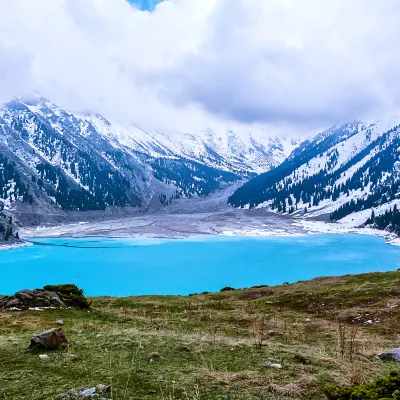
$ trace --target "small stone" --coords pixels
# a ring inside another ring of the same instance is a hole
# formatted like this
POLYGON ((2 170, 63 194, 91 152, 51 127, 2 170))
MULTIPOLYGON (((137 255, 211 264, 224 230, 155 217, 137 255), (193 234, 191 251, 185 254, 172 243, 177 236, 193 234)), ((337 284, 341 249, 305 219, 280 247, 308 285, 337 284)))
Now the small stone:
POLYGON ((44 354, 40 355, 39 356, 40 360, 45 361, 49 360, 50 358, 48 355, 44 354))
POLYGON ((234 358, 235 362, 236 361, 239 359, 236 355, 234 358))
POLYGON ((152 363, 155 361, 152 359, 150 359, 149 362, 152 363))
POLYGON ((81 390, 80 395, 84 397, 92 397, 93 393, 94 395, 96 391, 96 388, 94 387, 92 388, 81 390))
POLYGON ((163 377, 162 375, 158 377, 157 380, 159 382, 163 381, 164 379, 164 375, 163 377))
POLYGON ((268 335, 272 336, 276 334, 276 332, 272 330, 268 330, 267 333, 268 335))
POLYGON ((96 336, 96 338, 100 338, 104 335, 100 334, 96 334, 95 338, 96 336))
POLYGON ((63 325, 64 325, 64 324, 63 320, 58 320, 56 321, 57 325, 61 325, 59 326, 63 325))
POLYGON ((96 386, 96 390, 101 393, 107 393, 111 392, 111 387, 107 385, 101 384, 99 384, 96 386))
POLYGON ((63 354, 63 357, 70 359, 75 359, 77 356, 75 354, 71 353, 65 353, 67 354, 63 354))
POLYGON ((306 318, 304 322, 306 323, 310 323, 311 321, 310 317, 309 319, 308 317, 307 320, 306 318))
POLYGON ((120 345, 120 342, 118 341, 114 342, 113 343, 112 341, 111 346, 116 346, 120 345))
POLYGON ((265 361, 264 364, 264 366, 269 367, 280 369, 282 368, 282 365, 278 363, 274 363, 270 361, 265 361))
POLYGON ((84 331, 82 330, 77 330, 76 333, 77 334, 81 335, 81 333, 82 335, 84 331))

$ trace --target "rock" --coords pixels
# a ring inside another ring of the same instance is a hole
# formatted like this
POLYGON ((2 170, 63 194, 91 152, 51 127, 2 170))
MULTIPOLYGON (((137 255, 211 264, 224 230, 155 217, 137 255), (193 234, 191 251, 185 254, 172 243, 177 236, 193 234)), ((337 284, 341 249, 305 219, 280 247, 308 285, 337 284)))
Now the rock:
POLYGON ((94 386, 93 388, 85 389, 81 390, 80 394, 82 397, 93 398, 92 396, 95 394, 96 394, 96 389, 94 386))
POLYGON ((102 384, 98 384, 96 387, 97 392, 102 393, 110 393, 111 391, 111 387, 107 385, 102 384))
POLYGON ((267 334, 271 336, 276 335, 276 332, 272 330, 268 330, 267 333, 267 334))
POLYGON ((303 321, 306 323, 310 323, 311 321, 311 319, 309 318, 307 318, 303 321))
POLYGON ((39 356, 40 360, 45 361, 49 360, 50 358, 48 355, 44 354, 40 355, 39 356))
POLYGON ((61 325, 60 326, 64 325, 64 324, 63 320, 58 320, 56 321, 57 325, 61 325))
POLYGON ((22 305, 21 300, 17 299, 19 298, 15 298, 11 300, 6 303, 5 308, 11 308, 22 305))
POLYGON ((393 361, 400 362, 400 348, 394 348, 390 350, 389 350, 386 352, 381 353, 377 355, 377 358, 381 360, 393 361))
POLYGON ((96 338, 100 338, 104 335, 100 334, 96 334, 95 338, 96 336, 96 338))
POLYGON ((80 334, 78 335, 83 334, 84 331, 82 330, 78 330, 77 329, 76 334, 80 334))
POLYGON ((264 366, 269 367, 280 369, 282 368, 282 365, 278 363, 274 363, 270 361, 265 361, 264 364, 264 366))
POLYGON ((30 348, 56 348, 60 346, 68 345, 68 341, 65 336, 61 328, 54 328, 40 333, 36 335, 31 338, 30 348))
POLYGON ((36 292, 28 290, 23 290, 18 292, 14 294, 14 296, 19 299, 23 302, 31 301, 34 297, 36 292))
POLYGON ((157 380, 159 382, 164 381, 164 375, 163 377, 162 375, 158 377, 157 380))
POLYGON ((77 356, 75 354, 71 353, 65 353, 67 354, 63 354, 63 357, 70 359, 75 359, 77 356))
POLYGON ((46 307, 64 307, 65 305, 60 297, 57 293, 41 289, 29 290, 25 289, 15 293, 13 296, 3 297, 5 298, 0 299, 0 308, 10 309, 14 307, 17 307, 21 309, 36 309, 46 307))

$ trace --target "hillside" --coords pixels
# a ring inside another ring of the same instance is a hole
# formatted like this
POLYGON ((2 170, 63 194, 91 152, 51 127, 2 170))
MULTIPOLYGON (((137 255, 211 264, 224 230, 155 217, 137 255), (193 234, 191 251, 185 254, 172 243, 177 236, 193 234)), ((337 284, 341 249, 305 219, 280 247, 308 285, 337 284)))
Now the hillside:
POLYGON ((31 400, 57 399, 58 395, 74 388, 89 387, 102 383, 112 386, 112 392, 106 396, 115 400, 142 399, 206 399, 226 398, 247 400, 252 399, 324 399, 324 387, 331 384, 346 385, 365 382, 399 368, 397 363, 377 360, 375 355, 398 345, 400 272, 389 272, 330 278, 323 278, 274 287, 264 287, 189 296, 157 296, 122 298, 92 298, 92 311, 62 310, 0 312, 0 356, 3 361, 0 367, 0 397, 31 400), (64 323, 62 328, 71 343, 66 350, 31 352, 26 350, 32 335, 54 326, 60 318, 64 323), (48 354, 49 360, 41 361, 38 354, 48 354), (280 364, 282 368, 270 367, 268 363, 280 364))
POLYGON ((237 190, 228 200, 232 206, 246 208, 267 208, 278 213, 308 216, 328 215, 332 221, 343 221, 361 225, 367 221, 373 210, 376 216, 383 214, 398 203, 400 179, 399 175, 400 155, 400 117, 393 117, 368 123, 354 122, 330 129, 320 134, 313 139, 305 142, 298 148, 278 167, 256 177, 237 190))
POLYGON ((211 131, 189 134, 179 133, 162 135, 158 132, 147 133, 133 125, 126 126, 111 122, 99 115, 73 115, 45 99, 39 97, 30 101, 17 99, 0 106, 0 197, 6 208, 23 224, 34 225, 48 221, 51 215, 59 219, 71 219, 71 212, 98 211, 126 208, 162 207, 179 197, 203 196, 237 182, 248 178, 279 164, 297 144, 296 142, 268 138, 249 133, 236 134, 231 131, 215 133, 211 131))

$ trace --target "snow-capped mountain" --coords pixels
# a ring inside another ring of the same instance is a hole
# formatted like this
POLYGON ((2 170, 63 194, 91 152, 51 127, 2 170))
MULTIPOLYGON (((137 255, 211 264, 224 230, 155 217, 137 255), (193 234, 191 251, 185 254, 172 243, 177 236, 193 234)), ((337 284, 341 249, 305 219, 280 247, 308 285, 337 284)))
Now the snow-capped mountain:
POLYGON ((256 133, 239 133, 208 130, 194 133, 174 133, 146 132, 133 125, 124 125, 110 121, 99 115, 75 115, 64 110, 47 100, 39 97, 30 101, 17 99, 0 106, 0 202, 21 220, 37 223, 47 218, 42 216, 68 211, 96 211, 119 207, 145 207, 149 205, 165 205, 175 198, 181 196, 205 195, 235 182, 255 176, 257 172, 267 170, 283 161, 298 143, 290 140, 270 139, 260 131, 256 133))
POLYGON ((380 215, 400 201, 400 161, 400 117, 396 116, 366 123, 360 122, 352 122, 330 129, 303 143, 278 167, 256 177, 237 190, 229 200, 233 206, 250 208, 265 207, 280 213, 301 214, 306 216, 327 215, 334 221, 344 221, 353 220, 354 224, 364 224, 371 215, 373 208, 376 215, 380 215))
POLYGON ((254 127, 251 131, 241 129, 234 132, 228 129, 214 128, 209 128, 202 131, 189 132, 160 132, 155 130, 146 132, 134 125, 123 125, 109 121, 99 115, 88 115, 83 118, 89 123, 102 135, 116 146, 128 151, 141 152, 149 156, 157 158, 161 157, 189 159, 217 169, 241 174, 246 173, 262 173, 280 164, 300 142, 300 140, 267 136, 265 129, 254 127))

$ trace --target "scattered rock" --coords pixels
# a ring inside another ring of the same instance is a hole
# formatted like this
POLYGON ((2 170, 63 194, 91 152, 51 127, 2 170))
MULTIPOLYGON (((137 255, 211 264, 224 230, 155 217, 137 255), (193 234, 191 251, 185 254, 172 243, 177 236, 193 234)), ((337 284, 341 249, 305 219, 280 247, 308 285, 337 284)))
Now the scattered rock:
POLYGON ((94 386, 93 388, 85 389, 80 392, 80 395, 83 397, 91 397, 96 393, 96 389, 94 386))
POLYGON ((52 348, 56 348, 60 346, 64 346, 68 345, 68 341, 65 336, 61 328, 54 328, 40 333, 36 335, 31 338, 30 348, 34 349, 41 348, 46 348, 44 349, 52 348))
POLYGON ((77 358, 76 354, 70 353, 65 353, 67 354, 63 354, 63 357, 70 359, 74 359, 77 358))
POLYGON ((274 363, 270 361, 265 361, 264 364, 264 366, 269 367, 280 369, 282 368, 282 365, 278 363, 274 363))
POLYGON ((98 384, 96 387, 96 391, 100 393, 110 393, 111 391, 111 387, 107 385, 102 384, 98 384))
POLYGON ((91 399, 108 400, 112 400, 101 396, 102 394, 111 392, 111 387, 103 384, 98 384, 96 387, 88 388, 70 389, 67 394, 64 393, 59 395, 60 400, 81 400, 91 398, 91 399))
POLYGON ((48 355, 44 354, 40 355, 39 356, 40 360, 45 361, 49 360, 50 358, 48 355))
POLYGON ((13 307, 17 307, 24 310, 31 309, 39 310, 44 307, 64 307, 65 305, 63 301, 58 294, 54 292, 41 289, 37 289, 33 290, 22 290, 18 292, 11 296, 5 297, 0 300, 0 307, 10 311, 13 307))
POLYGON ((393 361, 400 362, 400 348, 394 348, 390 350, 389 350, 386 352, 381 353, 377 355, 377 358, 381 360, 393 361))
POLYGON ((64 325, 64 324, 63 320, 58 320, 56 321, 57 325, 61 325, 60 326, 64 325))

